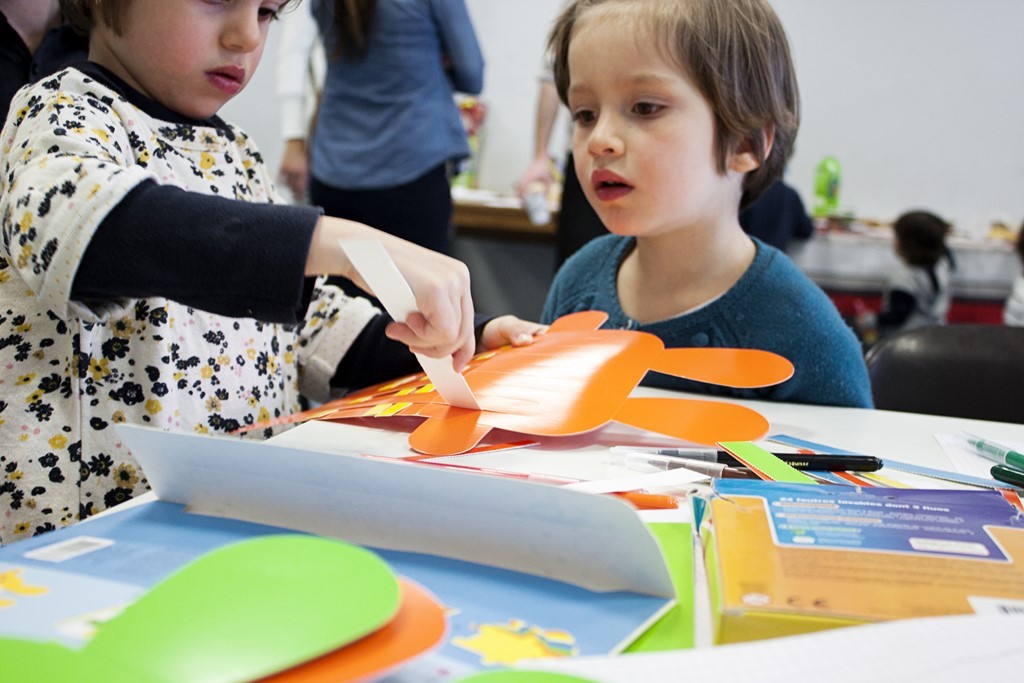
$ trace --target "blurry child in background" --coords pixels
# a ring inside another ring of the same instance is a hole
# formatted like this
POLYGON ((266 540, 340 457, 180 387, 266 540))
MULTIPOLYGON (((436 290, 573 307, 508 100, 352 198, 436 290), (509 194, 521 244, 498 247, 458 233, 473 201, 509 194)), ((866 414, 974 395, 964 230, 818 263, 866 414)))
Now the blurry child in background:
MULTIPOLYGON (((246 86, 260 60, 270 24, 290 0, 102 0, 62 0, 66 15, 90 34, 88 63, 63 70, 17 93, 0 140, 0 224, 3 240, 0 256, 0 362, 5 369, 0 386, 0 544, 64 526, 147 491, 146 477, 118 437, 115 424, 131 423, 200 434, 219 434, 299 410, 300 396, 325 401, 332 387, 355 387, 403 374, 417 367, 407 347, 434 357, 453 356, 460 369, 475 350, 474 317, 465 265, 359 223, 324 216, 315 208, 282 205, 254 142, 217 116, 217 110, 246 86), (338 242, 348 238, 373 238, 383 245, 413 289, 420 312, 394 323, 362 299, 305 278, 323 273, 343 275, 364 286, 338 242)), ((487 347, 521 339, 539 328, 505 316, 488 323, 482 338, 487 347)))
POLYGON ((644 384, 698 392, 808 403, 870 407, 870 386, 859 343, 826 295, 780 251, 744 233, 738 213, 780 177, 791 152, 799 121, 798 90, 784 30, 766 0, 576 0, 558 17, 550 39, 557 88, 574 120, 573 147, 576 171, 588 199, 612 234, 594 239, 564 264, 551 288, 541 320, 550 322, 561 315, 590 308, 609 313, 607 326, 645 331, 659 336, 668 347, 700 346, 766 349, 794 362, 795 376, 776 387, 741 391, 650 373, 644 384))
MULTIPOLYGON (((1004 324, 1015 326, 1024 326, 1024 269, 1016 278, 1010 295, 1006 302, 1004 310, 1004 324)), ((1022 224, 1016 240, 1016 251, 1021 262, 1022 268, 1024 268, 1024 224, 1022 224)))
POLYGON ((894 224, 894 248, 899 260, 897 268, 890 274, 876 322, 879 337, 898 331, 926 325, 945 324, 951 302, 951 280, 954 263, 945 242, 950 226, 942 219, 927 211, 913 211, 901 215, 894 224))

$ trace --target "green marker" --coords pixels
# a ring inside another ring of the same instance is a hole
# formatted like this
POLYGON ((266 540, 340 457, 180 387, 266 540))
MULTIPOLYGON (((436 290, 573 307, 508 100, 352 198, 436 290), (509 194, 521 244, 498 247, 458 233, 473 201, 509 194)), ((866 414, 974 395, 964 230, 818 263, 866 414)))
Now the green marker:
POLYGON ((1020 470, 1016 468, 1001 464, 996 464, 991 468, 990 473, 993 478, 999 481, 1010 484, 1019 488, 1024 488, 1024 471, 1020 470))
POLYGON ((1024 470, 1024 454, 988 440, 961 431, 958 435, 978 454, 1000 464, 1009 465, 1024 470))

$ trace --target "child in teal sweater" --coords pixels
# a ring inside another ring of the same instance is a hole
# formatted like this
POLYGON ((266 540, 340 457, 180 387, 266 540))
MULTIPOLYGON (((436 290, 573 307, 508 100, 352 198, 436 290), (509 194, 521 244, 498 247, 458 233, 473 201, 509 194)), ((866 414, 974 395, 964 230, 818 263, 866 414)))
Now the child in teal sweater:
POLYGON ((809 403, 871 407, 870 387, 859 344, 824 293, 777 250, 743 233, 737 214, 779 178, 791 152, 799 121, 798 90, 785 32, 766 0, 576 0, 559 16, 549 42, 554 58, 555 83, 574 120, 573 149, 576 171, 586 195, 612 235, 594 240, 561 268, 547 298, 542 323, 576 310, 599 309, 610 315, 607 325, 655 333, 670 347, 691 346, 759 348, 779 353, 795 363, 795 376, 778 386, 753 390, 734 390, 649 373, 645 384, 709 393, 809 403))

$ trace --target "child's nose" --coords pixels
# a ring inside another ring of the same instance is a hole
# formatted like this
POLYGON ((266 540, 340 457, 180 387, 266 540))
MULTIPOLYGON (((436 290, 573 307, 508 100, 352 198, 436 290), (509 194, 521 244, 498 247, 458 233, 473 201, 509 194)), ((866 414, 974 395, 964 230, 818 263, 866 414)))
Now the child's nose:
MULTIPOLYGON (((261 46, 263 39, 263 33, 258 14, 251 10, 245 11, 236 11, 222 33, 222 43, 229 50, 240 52, 250 52, 261 46)), ((240 10, 246 6, 240 2, 238 6, 240 10)))
POLYGON ((598 119, 593 128, 588 143, 588 152, 595 156, 614 155, 621 154, 623 147, 623 142, 611 118, 607 117, 598 119))

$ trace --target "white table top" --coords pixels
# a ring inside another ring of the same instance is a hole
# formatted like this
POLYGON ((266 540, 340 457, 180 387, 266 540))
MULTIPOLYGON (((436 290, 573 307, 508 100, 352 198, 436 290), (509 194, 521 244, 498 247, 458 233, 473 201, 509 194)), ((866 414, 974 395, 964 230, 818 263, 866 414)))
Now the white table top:
MULTIPOLYGON (((934 435, 968 431, 998 441, 1024 443, 1024 425, 883 411, 768 402, 731 400, 759 411, 771 422, 770 434, 783 434, 831 446, 939 469, 954 470, 953 465, 934 435)), ((600 479, 633 475, 619 466, 609 464, 608 447, 617 444, 673 445, 673 440, 613 424, 583 436, 544 439, 535 447, 450 457, 449 462, 514 471, 552 474, 583 479, 600 479)), ((272 438, 273 444, 325 452, 350 453, 355 452, 399 457, 413 454, 406 441, 408 432, 420 423, 419 419, 369 419, 358 422, 307 422, 272 438)), ((711 641, 710 612, 701 562, 695 564, 694 624, 697 649, 672 655, 698 657, 721 648, 707 648, 711 641)), ((684 661, 651 662, 659 674, 646 676, 650 681, 675 680, 684 661)), ((643 667, 627 668, 625 674, 611 675, 608 660, 597 660, 597 670, 606 673, 609 681, 632 680, 643 667)), ((827 638, 837 639, 833 646, 824 640, 823 651, 850 652, 843 639, 846 628, 827 638)), ((634 396, 679 396, 672 392, 642 388, 635 390, 634 396)), ((792 681, 817 680, 820 673, 816 669, 814 675, 793 675, 792 681)), ((520 439, 521 435, 504 432, 497 435, 499 442, 520 439)), ((945 650, 928 651, 930 656, 941 657, 945 650)), ((738 646, 728 646, 722 653, 733 652, 738 646)), ((415 666, 408 680, 416 680, 415 666)))
MULTIPOLYGON (((782 434, 839 448, 932 468, 957 472, 956 468, 934 436, 966 431, 996 441, 1024 444, 1024 425, 877 410, 844 408, 772 402, 731 400, 755 409, 770 421, 769 436, 782 434)), ((670 446, 679 444, 658 435, 614 424, 585 435, 544 439, 536 446, 511 450, 449 457, 444 462, 520 472, 545 474, 589 480, 618 479, 638 475, 610 461, 609 446, 622 444, 670 446)), ((404 423, 405 432, 387 428, 389 419, 370 419, 359 422, 308 422, 275 437, 274 444, 327 452, 350 453, 354 452, 401 457, 415 454, 407 445, 407 433, 421 422, 415 418, 404 423)), ((711 644, 711 621, 702 563, 695 563, 695 644, 702 649, 711 644)), ((633 396, 663 396, 682 395, 662 390, 638 388, 633 396)), ((522 439, 520 435, 505 432, 498 436, 498 442, 522 439)), ((947 487, 933 479, 920 478, 917 485, 947 487)), ((676 511, 655 511, 649 519, 669 520, 657 516, 658 512, 672 513, 676 511)))

